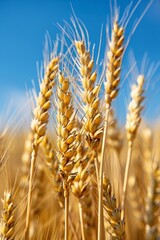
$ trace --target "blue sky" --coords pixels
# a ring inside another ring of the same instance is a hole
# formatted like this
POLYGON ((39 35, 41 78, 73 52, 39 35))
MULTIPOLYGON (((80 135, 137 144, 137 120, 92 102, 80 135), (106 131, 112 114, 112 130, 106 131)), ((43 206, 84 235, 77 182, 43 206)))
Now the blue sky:
MULTIPOLYGON (((57 23, 63 24, 63 20, 69 21, 71 14, 72 16, 71 3, 77 15, 84 22, 88 30, 90 37, 92 43, 98 44, 100 31, 102 24, 105 26, 109 15, 109 0, 51 0, 20 0, 1 0, 0 3, 0 83, 1 93, 0 100, 1 104, 7 106, 8 102, 12 100, 16 102, 20 100, 25 94, 26 89, 30 89, 32 86, 32 78, 36 83, 37 79, 37 71, 36 62, 42 63, 43 57, 42 53, 44 45, 45 33, 48 31, 53 40, 59 31, 57 27, 57 23)), ((159 0, 155 0, 154 2, 138 27, 130 43, 130 48, 133 49, 138 64, 140 65, 141 62, 145 53, 147 53, 150 60, 155 63, 159 61, 160 57, 160 7, 159 0)), ((149 0, 143 0, 133 17, 132 23, 141 15, 149 0)), ((117 0, 117 3, 120 7, 121 13, 130 2, 131 1, 117 0)), ((159 90, 156 88, 157 96, 160 94, 160 84, 157 84, 159 90)), ((105 41, 103 41, 102 52, 105 48, 105 41)), ((125 62, 127 66, 127 55, 125 62)), ((152 112, 153 108, 149 110, 152 112)), ((138 1, 132 1, 135 3, 138 1)))

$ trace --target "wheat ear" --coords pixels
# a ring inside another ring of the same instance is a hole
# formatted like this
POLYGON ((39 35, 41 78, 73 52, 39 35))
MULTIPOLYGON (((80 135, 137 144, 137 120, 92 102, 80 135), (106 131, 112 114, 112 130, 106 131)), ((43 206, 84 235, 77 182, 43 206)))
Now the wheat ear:
POLYGON ((83 94, 82 99, 84 103, 84 114, 85 112, 84 124, 86 139, 89 146, 93 153, 95 159, 95 163, 97 172, 97 178, 98 176, 97 154, 97 148, 99 147, 102 134, 102 129, 101 125, 102 121, 102 118, 100 110, 100 100, 98 96, 99 94, 100 86, 96 86, 95 84, 97 76, 97 75, 96 71, 93 71, 94 64, 94 60, 92 59, 91 58, 90 53, 86 48, 84 41, 76 41, 75 44, 77 51, 79 57, 78 58, 79 68, 81 80, 83 88, 83 94))
POLYGON ((109 223, 111 227, 111 235, 112 239, 115 239, 124 240, 125 236, 125 226, 124 219, 121 218, 121 210, 120 208, 116 206, 116 198, 112 195, 111 186, 111 185, 108 179, 104 176, 103 179, 103 194, 104 204, 104 208, 106 211, 108 216, 107 217, 109 223))
POLYGON ((137 79, 137 85, 133 85, 132 87, 131 94, 131 101, 129 105, 129 111, 127 115, 126 125, 127 135, 128 145, 127 160, 125 170, 123 187, 122 204, 122 213, 124 217, 125 206, 125 202, 127 186, 129 170, 131 159, 132 154, 132 150, 133 142, 136 136, 136 133, 140 123, 141 119, 141 112, 143 108, 142 103, 144 99, 143 95, 144 89, 143 91, 144 77, 143 75, 139 75, 137 79))
POLYGON ((3 210, 1 214, 0 227, 0 239, 3 240, 13 240, 14 238, 14 219, 14 207, 12 193, 7 191, 5 191, 4 194, 4 198, 2 200, 3 206, 3 210))
POLYGON ((63 185, 65 202, 65 240, 68 240, 68 221, 69 199, 69 194, 70 186, 75 177, 75 175, 71 173, 74 167, 74 159, 76 151, 75 146, 76 133, 75 130, 75 115, 73 107, 71 103, 71 93, 69 90, 69 80, 66 78, 60 73, 59 76, 58 98, 58 109, 57 118, 58 124, 57 128, 58 134, 58 150, 57 155, 59 163, 59 170, 63 181, 63 185))
POLYGON ((25 236, 27 240, 29 225, 30 218, 31 200, 31 194, 33 178, 35 168, 35 164, 39 146, 45 134, 47 125, 48 124, 49 114, 49 110, 51 103, 50 104, 50 99, 52 95, 52 90, 54 85, 54 81, 57 73, 58 67, 59 58, 53 58, 49 64, 46 70, 44 78, 40 86, 40 91, 39 95, 37 99, 37 104, 35 109, 34 110, 34 118, 31 124, 32 129, 34 134, 34 138, 32 146, 31 163, 30 171, 29 184, 28 196, 27 205, 26 221, 25 236))
POLYGON ((113 25, 112 34, 112 35, 109 48, 107 65, 106 78, 105 88, 106 110, 103 135, 102 146, 100 163, 99 184, 99 192, 98 223, 98 240, 102 240, 103 228, 102 224, 103 222, 103 169, 105 153, 105 147, 107 134, 108 122, 109 112, 112 102, 116 97, 118 93, 119 89, 118 88, 120 80, 121 65, 122 61, 123 53, 124 49, 123 45, 124 37, 124 29, 118 25, 117 21, 116 19, 113 25))

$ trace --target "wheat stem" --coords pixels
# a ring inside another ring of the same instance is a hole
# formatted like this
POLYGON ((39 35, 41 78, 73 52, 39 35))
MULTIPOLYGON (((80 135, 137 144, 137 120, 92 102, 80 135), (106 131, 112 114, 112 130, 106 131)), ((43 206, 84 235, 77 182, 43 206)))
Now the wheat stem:
POLYGON ((129 171, 131 160, 132 155, 132 151, 133 141, 130 141, 128 144, 127 159, 125 172, 124 179, 123 189, 122 202, 122 218, 124 218, 125 212, 125 207, 126 195, 128 180, 129 171))
POLYGON ((83 214, 83 210, 82 205, 80 200, 78 204, 79 210, 80 222, 81 228, 82 240, 85 240, 85 234, 84 227, 83 214))
POLYGON ((67 196, 65 196, 65 230, 64 239, 67 240, 68 240, 68 223, 69 209, 69 195, 67 196))
POLYGON ((35 147, 35 150, 33 145, 33 149, 31 157, 30 175, 29 182, 29 188, 28 193, 27 206, 26 221, 25 236, 25 238, 26 240, 29 239, 29 229, 30 215, 31 205, 31 201, 32 193, 31 195, 32 189, 32 185, 34 174, 35 165, 37 153, 38 148, 37 150, 35 147))
POLYGON ((105 147, 107 134, 108 124, 109 112, 109 108, 107 108, 106 111, 105 121, 104 126, 104 130, 102 144, 101 157, 100 161, 100 165, 99 182, 99 194, 98 211, 98 240, 101 240, 104 234, 104 229, 103 222, 104 224, 103 217, 103 173, 104 163, 105 151, 105 147))
POLYGON ((69 213, 69 218, 70 226, 74 235, 75 239, 78 240, 79 240, 75 227, 75 226, 72 221, 72 219, 69 213))

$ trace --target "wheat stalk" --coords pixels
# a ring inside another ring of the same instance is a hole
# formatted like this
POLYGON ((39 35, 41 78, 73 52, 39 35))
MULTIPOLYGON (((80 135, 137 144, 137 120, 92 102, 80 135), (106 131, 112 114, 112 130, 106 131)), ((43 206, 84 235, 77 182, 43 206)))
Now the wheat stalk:
POLYGON ((143 108, 142 103, 144 98, 143 95, 144 90, 143 92, 144 77, 143 75, 139 75, 137 79, 137 85, 133 85, 131 93, 131 101, 129 105, 129 111, 127 115, 126 125, 127 135, 128 145, 127 160, 125 169, 124 180, 123 188, 122 203, 122 213, 124 217, 125 206, 125 202, 127 186, 129 170, 130 162, 131 162, 132 150, 133 142, 136 136, 136 133, 140 123, 141 119, 141 112, 143 108))
POLYGON ((66 78, 60 73, 59 76, 58 100, 58 111, 57 115, 58 125, 57 127, 58 131, 58 150, 57 155, 59 163, 59 170, 63 181, 63 185, 65 202, 65 240, 69 239, 68 238, 68 220, 69 198, 69 194, 70 186, 74 179, 76 174, 72 174, 72 171, 74 167, 74 159, 76 151, 75 149, 75 145, 76 133, 74 128, 75 126, 75 115, 73 107, 71 103, 71 94, 69 90, 69 80, 66 78))
POLYGON ((106 110, 104 126, 102 145, 101 154, 100 164, 99 183, 99 196, 98 217, 98 240, 101 240, 102 238, 103 231, 104 227, 102 226, 103 218, 103 171, 105 152, 106 137, 107 137, 108 122, 109 112, 112 102, 116 97, 118 93, 118 87, 120 80, 121 65, 122 61, 123 53, 124 49, 123 45, 124 37, 124 28, 119 26, 117 20, 115 20, 113 25, 111 41, 110 42, 110 46, 108 54, 108 58, 106 76, 105 90, 106 110))
POLYGON ((3 240, 13 240, 14 238, 14 229, 15 225, 14 214, 14 210, 13 197, 11 192, 7 191, 5 191, 4 194, 4 198, 2 200, 3 206, 3 210, 1 214, 0 227, 0 239, 3 240))
POLYGON ((48 124, 49 114, 49 110, 51 103, 50 104, 50 99, 52 95, 52 90, 54 85, 54 81, 57 73, 58 67, 59 58, 53 58, 47 67, 44 78, 40 86, 40 90, 39 95, 37 99, 37 104, 35 109, 34 110, 34 118, 31 124, 32 129, 34 134, 34 138, 32 146, 31 163, 30 171, 29 184, 28 197, 27 204, 26 223, 25 234, 25 238, 28 239, 28 232, 30 219, 31 199, 31 194, 33 178, 35 168, 35 164, 39 146, 45 134, 47 125, 48 124))

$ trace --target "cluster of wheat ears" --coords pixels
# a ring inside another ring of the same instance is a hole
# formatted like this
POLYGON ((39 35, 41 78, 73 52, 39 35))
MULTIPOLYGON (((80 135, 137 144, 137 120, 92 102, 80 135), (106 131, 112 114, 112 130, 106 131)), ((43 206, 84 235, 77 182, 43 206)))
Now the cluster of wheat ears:
POLYGON ((40 85, 39 95, 35 99, 33 110, 33 115, 29 130, 22 133, 17 131, 15 143, 7 131, 3 131, 0 138, 0 149, 1 153, 0 168, 1 179, 0 183, 2 203, 0 226, 0 239, 6 240, 13 239, 66 239, 84 240, 91 239, 103 240, 108 239, 160 239, 160 175, 159 152, 154 143, 152 130, 143 123, 138 132, 141 121, 141 113, 144 107, 145 77, 144 72, 138 75, 131 89, 130 99, 125 128, 120 129, 114 111, 113 103, 119 92, 123 57, 128 43, 125 39, 126 18, 120 21, 116 12, 112 25, 106 58, 103 64, 102 74, 93 54, 86 30, 82 22, 76 19, 72 19, 73 29, 68 23, 63 30, 62 38, 57 40, 61 43, 60 54, 56 43, 53 51, 45 62, 44 75, 40 85))

